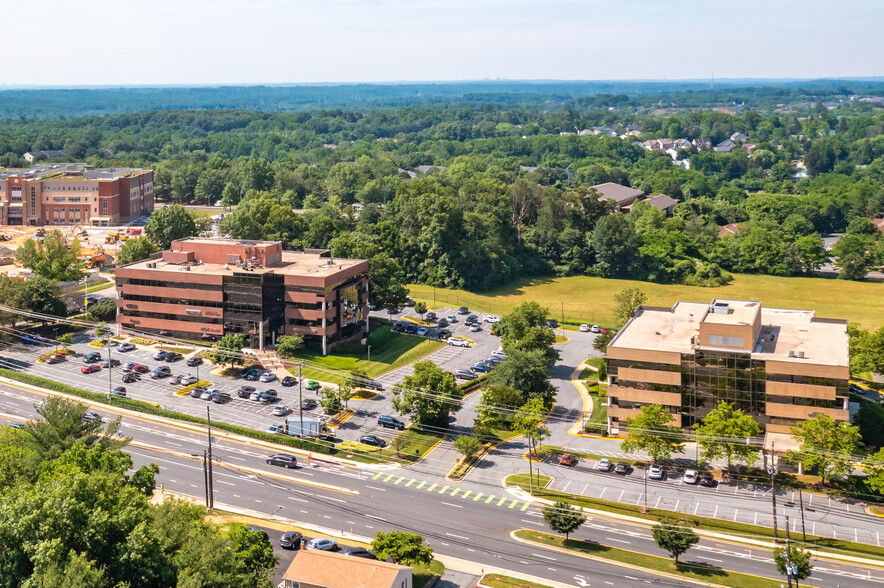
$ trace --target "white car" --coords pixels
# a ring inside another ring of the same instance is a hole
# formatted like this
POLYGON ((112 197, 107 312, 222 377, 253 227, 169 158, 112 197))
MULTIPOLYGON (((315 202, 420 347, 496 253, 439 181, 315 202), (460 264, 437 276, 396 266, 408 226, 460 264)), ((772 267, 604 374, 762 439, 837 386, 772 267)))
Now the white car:
POLYGON ((276 376, 273 372, 265 371, 260 375, 259 380, 260 382, 267 383, 276 380, 276 376))
POLYGON ((460 338, 453 337, 448 339, 448 344, 452 346, 461 347, 469 346, 468 342, 460 338))
POLYGON ((493 357, 497 357, 501 359, 506 359, 506 353, 501 350, 495 350, 497 351, 492 351, 490 355, 493 357))
POLYGON ((456 316, 454 315, 448 315, 447 318, 448 322, 451 324, 458 322, 456 316))
POLYGON ((477 332, 481 331, 481 325, 478 323, 473 323, 470 327, 470 331, 473 332, 477 332))
POLYGON ((293 412, 291 408, 286 405, 278 406, 273 409, 272 414, 274 416, 285 416, 293 412))
POLYGON ((601 331, 600 327, 597 325, 592 325, 591 329, 589 330, 593 333, 600 333, 601 331))
POLYGON ((261 397, 262 392, 256 390, 250 394, 249 399, 253 401, 257 401, 260 400, 260 395, 261 397))
POLYGON ((486 315, 484 318, 484 322, 493 324, 499 321, 500 317, 496 315, 486 315))
POLYGON ((658 480, 663 480, 664 471, 663 467, 659 465, 651 465, 648 470, 647 474, 649 479, 658 480))
POLYGON ((589 325, 585 324, 581 324, 579 327, 579 332, 588 332, 591 330, 590 329, 589 325))
POLYGON ((689 469, 684 472, 683 479, 684 484, 697 484, 699 480, 697 470, 689 469))
POLYGON ((417 335, 420 336, 426 336, 429 330, 425 327, 421 327, 417 329, 417 335))
POLYGON ((197 382, 198 378, 193 375, 181 376, 179 383, 183 386, 191 385, 197 382))

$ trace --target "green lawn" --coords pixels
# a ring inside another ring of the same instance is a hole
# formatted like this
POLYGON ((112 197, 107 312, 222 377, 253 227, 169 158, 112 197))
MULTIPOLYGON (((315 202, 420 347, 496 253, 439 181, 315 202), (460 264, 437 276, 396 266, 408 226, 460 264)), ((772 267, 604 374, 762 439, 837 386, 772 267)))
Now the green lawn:
MULTIPOLYGON (((301 359, 312 365, 305 365, 302 371, 304 377, 325 382, 341 383, 348 375, 350 371, 357 368, 365 371, 372 378, 391 370, 422 358, 446 345, 442 342, 409 335, 397 334, 381 350, 372 349, 370 364, 366 348, 361 354, 343 353, 333 353, 326 356, 305 350, 298 353, 296 359, 301 359)), ((297 368, 288 368, 293 374, 297 374, 297 368)))
MULTIPOLYGON (((710 582, 717 585, 741 588, 749 586, 761 588, 779 588, 784 581, 746 574, 728 571, 714 566, 681 562, 677 564, 671 559, 603 545, 590 541, 571 539, 532 530, 523 529, 516 532, 517 537, 537 543, 566 549, 600 558, 676 575, 702 582, 710 582)), ((690 549, 684 557, 692 558, 690 549)))
MULTIPOLYGON (((529 474, 512 474, 506 478, 506 484, 519 486, 525 490, 529 490, 529 474)), ((539 474, 535 472, 533 477, 535 490, 538 488, 543 488, 547 486, 551 479, 549 476, 539 474)))
MULTIPOLYGON (((525 279, 514 281, 504 287, 483 294, 435 288, 436 306, 458 307, 465 305, 474 311, 504 314, 521 302, 533 300, 550 309, 552 315, 561 320, 562 309, 566 320, 604 325, 613 325, 613 295, 626 288, 637 287, 647 294, 649 305, 670 306, 679 300, 701 302, 707 302, 714 298, 760 300, 765 306, 816 310, 818 317, 845 318, 868 329, 876 329, 884 325, 884 315, 880 312, 884 283, 850 281, 824 278, 778 277, 755 275, 735 275, 731 285, 714 288, 659 284, 629 280, 617 280, 583 276, 525 279)), ((408 285, 412 299, 433 304, 433 287, 421 285, 408 285)))
POLYGON ((592 394, 590 397, 593 406, 592 410, 592 414, 585 427, 586 431, 594 433, 600 433, 607 430, 607 406, 602 404, 597 394, 592 394))
POLYGON ((491 588, 549 588, 548 586, 529 581, 496 574, 487 574, 482 579, 482 585, 491 588))
POLYGON ((381 451, 373 447, 353 442, 343 442, 336 446, 340 457, 366 463, 372 463, 396 461, 403 462, 414 462, 420 459, 442 438, 441 434, 423 431, 415 427, 411 427, 400 433, 397 437, 405 439, 405 445, 400 447, 398 455, 396 450, 389 445, 381 451))
POLYGON ((433 560, 428 567, 426 566, 417 566, 413 568, 413 584, 414 588, 423 588, 424 585, 432 579, 434 575, 442 576, 445 572, 445 566, 439 561, 433 560))

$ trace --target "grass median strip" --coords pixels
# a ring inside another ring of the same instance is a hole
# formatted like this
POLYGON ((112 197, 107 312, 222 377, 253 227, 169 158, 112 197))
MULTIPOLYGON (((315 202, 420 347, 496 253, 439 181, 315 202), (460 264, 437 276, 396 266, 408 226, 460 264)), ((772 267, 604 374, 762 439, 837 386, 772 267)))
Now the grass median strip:
POLYGON ((611 547, 590 541, 575 539, 568 539, 547 533, 525 529, 521 529, 515 532, 515 536, 522 540, 624 564, 675 575, 698 582, 710 582, 718 585, 739 588, 750 586, 754 588, 780 588, 782 581, 753 575, 729 571, 707 564, 701 564, 690 562, 675 563, 672 559, 629 550, 611 547))
POLYGON ((486 574, 481 581, 481 586, 489 588, 550 588, 546 585, 540 584, 533 582, 510 577, 498 574, 486 574))
MULTIPOLYGON (((645 519, 651 524, 665 517, 674 517, 703 530, 762 540, 771 540, 774 535, 771 528, 745 523, 734 522, 660 509, 650 508, 647 513, 643 513, 641 507, 610 500, 566 493, 542 488, 549 482, 547 477, 540 476, 548 481, 539 484, 535 483, 533 495, 537 498, 552 500, 564 500, 573 505, 608 512, 613 514, 645 519)), ((872 545, 811 535, 807 535, 806 547, 817 550, 844 553, 884 561, 884 549, 872 545)), ((506 484, 518 486, 524 490, 529 491, 528 474, 515 474, 506 478, 506 484)), ((779 529, 779 536, 785 539, 785 529, 779 529)), ((796 540, 793 534, 792 540, 795 544, 796 540)))

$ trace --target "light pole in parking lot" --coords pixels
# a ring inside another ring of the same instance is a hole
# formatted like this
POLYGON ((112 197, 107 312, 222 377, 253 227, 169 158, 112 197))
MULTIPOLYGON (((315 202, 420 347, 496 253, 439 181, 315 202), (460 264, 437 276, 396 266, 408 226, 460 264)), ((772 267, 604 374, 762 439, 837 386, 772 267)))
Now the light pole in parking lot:
POLYGON ((370 380, 371 378, 371 345, 367 345, 368 359, 368 365, 367 376, 370 380))
MULTIPOLYGON (((108 403, 111 404, 112 393, 111 395, 112 389, 112 362, 111 355, 112 349, 109 344, 108 349, 108 403)), ((108 339, 109 343, 112 340, 108 339)))
POLYGON ((302 390, 303 386, 302 379, 302 361, 299 361, 298 366, 298 378, 299 400, 298 407, 299 405, 299 416, 300 424, 299 437, 303 438, 304 433, 303 422, 303 405, 302 390))
POLYGON ((210 406, 207 405, 207 425, 208 441, 207 464, 207 509, 212 510, 214 505, 213 481, 212 468, 212 440, 211 427, 210 406))

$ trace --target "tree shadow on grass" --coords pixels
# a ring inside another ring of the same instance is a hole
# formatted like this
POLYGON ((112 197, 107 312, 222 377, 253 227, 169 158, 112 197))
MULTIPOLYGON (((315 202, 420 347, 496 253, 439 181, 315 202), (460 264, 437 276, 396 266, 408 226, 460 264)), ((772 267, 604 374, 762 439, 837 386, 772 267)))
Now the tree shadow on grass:
POLYGON ((674 565, 677 572, 682 573, 690 573, 694 575, 705 577, 717 577, 726 576, 727 572, 720 568, 704 562, 686 561, 681 561, 674 565))

